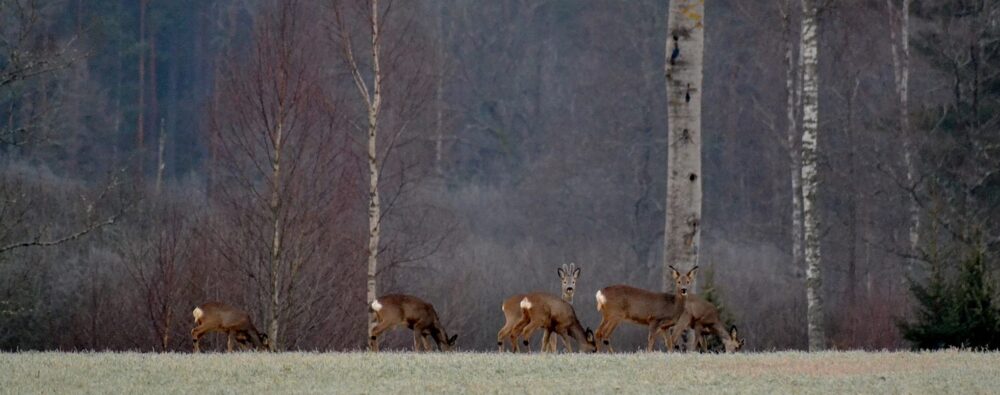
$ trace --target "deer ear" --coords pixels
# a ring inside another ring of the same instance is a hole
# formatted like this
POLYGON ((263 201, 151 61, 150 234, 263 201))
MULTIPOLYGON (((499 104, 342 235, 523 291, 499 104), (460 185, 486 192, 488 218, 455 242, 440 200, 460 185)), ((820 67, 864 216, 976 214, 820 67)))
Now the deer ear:
POLYGON ((730 335, 733 340, 737 339, 738 335, 738 331, 736 326, 735 325, 730 328, 730 335))
POLYGON ((456 341, 458 335, 456 334, 452 336, 448 339, 448 344, 450 345, 454 345, 456 341))
POLYGON ((680 274, 678 270, 672 266, 669 266, 670 270, 671 269, 673 277, 675 280, 679 278, 680 276, 680 274))
POLYGON ((594 338, 594 334, 590 327, 586 328, 585 334, 588 340, 588 341, 592 341, 594 338))
POLYGON ((564 275, 565 272, 563 268, 557 268, 557 273, 560 278, 562 278, 566 275, 564 275))
POLYGON ((574 278, 578 278, 580 276, 581 270, 580 268, 576 268, 575 270, 574 268, 573 274, 574 278))
POLYGON ((698 266, 694 266, 693 268, 688 271, 687 275, 689 279, 694 280, 698 269, 699 268, 698 266))

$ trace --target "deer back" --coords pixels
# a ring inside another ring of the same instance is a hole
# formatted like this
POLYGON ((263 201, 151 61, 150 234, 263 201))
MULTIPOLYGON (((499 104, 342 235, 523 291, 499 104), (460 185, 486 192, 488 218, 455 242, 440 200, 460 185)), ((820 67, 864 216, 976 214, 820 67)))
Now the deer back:
POLYGON ((255 329, 250 320, 249 314, 242 310, 222 303, 214 302, 210 302, 199 305, 195 308, 193 312, 196 324, 226 330, 244 330, 255 329))
POLYGON ((375 312, 380 322, 405 323, 411 326, 417 322, 437 323, 438 319, 437 315, 432 305, 414 296, 398 294, 392 294, 379 297, 372 304, 372 308, 375 312))
POLYGON ((618 315, 628 320, 644 324, 654 320, 674 318, 683 312, 682 305, 678 304, 677 298, 674 294, 654 292, 625 285, 613 285, 599 290, 596 295, 597 303, 597 309, 604 315, 618 315))

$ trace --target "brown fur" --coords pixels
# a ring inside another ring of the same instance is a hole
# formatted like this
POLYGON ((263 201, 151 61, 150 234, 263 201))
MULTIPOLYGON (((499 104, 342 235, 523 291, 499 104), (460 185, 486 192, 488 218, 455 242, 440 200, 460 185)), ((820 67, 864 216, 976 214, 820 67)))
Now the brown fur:
POLYGON ((687 291, 694 282, 697 266, 684 275, 672 268, 675 281, 675 294, 654 292, 625 285, 614 285, 598 290, 597 310, 602 314, 602 320, 596 332, 596 339, 599 347, 603 344, 611 351, 610 337, 620 323, 624 321, 648 327, 647 351, 652 351, 655 344, 657 335, 663 335, 668 350, 673 347, 674 338, 668 337, 664 331, 670 328, 682 314, 687 291))
MULTIPOLYGON (((705 332, 713 333, 722 340, 727 352, 736 352, 743 346, 744 340, 739 338, 737 330, 734 326, 727 331, 721 319, 717 308, 711 303, 695 295, 689 295, 686 299, 682 315, 678 318, 671 335, 670 344, 674 343, 683 331, 693 327, 699 337, 705 332)), ((699 345, 704 349, 705 345, 703 340, 699 339, 699 345)))
POLYGON ((372 351, 378 351, 378 338, 382 333, 398 326, 405 325, 413 331, 414 337, 414 351, 421 351, 421 339, 424 350, 430 351, 431 347, 428 338, 433 338, 440 351, 448 351, 454 345, 457 335, 449 338, 439 319, 434 307, 430 304, 414 296, 397 294, 381 296, 375 300, 382 307, 376 311, 376 325, 372 330, 368 345, 372 351))
MULTIPOLYGON (((537 329, 543 329, 556 334, 562 338, 569 352, 573 351, 568 338, 576 340, 582 352, 592 352, 596 351, 593 332, 589 328, 585 329, 580 323, 572 306, 567 302, 554 295, 543 293, 529 293, 524 296, 519 304, 523 315, 522 320, 527 322, 521 332, 525 345, 529 346, 530 333, 537 329)), ((554 347, 548 347, 543 338, 543 352, 547 348, 552 351, 556 351, 554 347)))
POLYGON ((191 331, 193 346, 193 352, 198 353, 200 350, 199 339, 207 333, 220 332, 227 334, 227 351, 232 353, 234 339, 244 346, 251 342, 258 350, 267 349, 268 345, 266 335, 257 331, 246 312, 237 308, 219 302, 209 302, 197 306, 192 313, 195 319, 196 326, 191 331))
MULTIPOLYGON (((509 339, 512 351, 521 352, 518 339, 524 326, 527 325, 527 321, 522 320, 522 314, 519 303, 527 294, 516 294, 503 301, 502 308, 506 322, 497 335, 497 343, 499 352, 504 352, 504 339, 509 339)), ((564 264, 556 270, 561 282, 562 299, 572 304, 576 288, 576 283, 582 270, 576 267, 575 262, 568 265, 564 264)), ((545 331, 543 337, 543 347, 555 348, 555 339, 550 340, 550 331, 545 331)), ((567 348, 571 346, 566 344, 567 348)))

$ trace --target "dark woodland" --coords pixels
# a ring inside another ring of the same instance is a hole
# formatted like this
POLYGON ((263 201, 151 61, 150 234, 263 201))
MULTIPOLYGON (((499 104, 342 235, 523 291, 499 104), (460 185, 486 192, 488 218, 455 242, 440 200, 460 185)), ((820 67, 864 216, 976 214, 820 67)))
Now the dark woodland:
MULTIPOLYGON (((278 350, 363 350, 367 345, 366 265, 369 227, 368 98, 359 92, 358 80, 373 83, 368 0, 0 0, 0 350, 92 350, 191 351, 192 307, 210 300, 244 307, 278 350)), ((431 302, 460 350, 495 351, 505 297, 529 291, 559 292, 558 268, 571 262, 581 269, 574 306, 584 326, 597 328, 594 292, 613 283, 663 290, 668 128, 665 74, 668 0, 521 0, 387 1, 378 2, 381 94, 377 144, 381 240, 378 246, 378 294, 407 293, 431 302)), ((834 349, 1000 348, 1000 304, 996 304, 1000 246, 1000 0, 908 0, 908 35, 900 37, 902 0, 818 0, 819 105, 818 204, 826 345, 834 349), (908 104, 900 102, 901 39, 907 40, 908 104)), ((801 113, 786 113, 799 94, 800 1, 706 1, 702 117, 702 213, 698 287, 738 326, 749 350, 807 349, 806 269, 793 252, 793 190, 790 179, 800 143, 787 132, 801 126, 801 113)), ((646 328, 624 325, 619 331, 619 349, 634 350, 645 344, 646 328)), ((411 335, 402 331, 387 334, 383 348, 408 349, 411 335)), ((201 347, 221 351, 226 341, 209 335, 201 347)))

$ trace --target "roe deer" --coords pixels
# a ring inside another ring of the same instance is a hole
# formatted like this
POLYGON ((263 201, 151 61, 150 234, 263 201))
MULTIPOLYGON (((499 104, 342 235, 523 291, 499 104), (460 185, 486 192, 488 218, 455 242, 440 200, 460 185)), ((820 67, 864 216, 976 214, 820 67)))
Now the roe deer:
POLYGON ((270 345, 266 334, 258 332, 252 323, 248 314, 243 310, 217 302, 209 302, 197 306, 192 312, 196 326, 191 332, 193 344, 193 352, 198 353, 200 350, 199 339, 207 333, 216 332, 222 332, 227 334, 227 351, 232 353, 233 349, 234 336, 243 348, 250 342, 257 350, 266 350, 270 345))
POLYGON ((683 313, 676 321, 671 334, 669 344, 675 343, 680 334, 687 329, 694 328, 701 347, 704 349, 706 343, 701 339, 704 332, 714 333, 722 342, 727 352, 735 352, 741 349, 744 344, 744 339, 739 339, 737 329, 734 325, 727 331, 719 315, 718 309, 711 303, 696 295, 689 295, 685 300, 683 313))
MULTIPOLYGON (((527 322, 522 329, 521 335, 525 346, 529 346, 530 333, 537 329, 542 329, 557 334, 563 339, 568 351, 573 352, 569 339, 571 337, 577 341, 581 352, 596 352, 596 346, 593 333, 589 327, 585 329, 580 323, 572 306, 567 302, 554 295, 543 293, 529 293, 519 303, 523 316, 522 320, 527 322)), ((543 343, 542 351, 549 349, 554 352, 556 347, 549 347, 543 343)))
POLYGON ((374 300, 370 307, 376 314, 377 324, 372 330, 369 342, 369 347, 373 352, 378 352, 378 335, 397 326, 404 325, 413 331, 414 343, 414 351, 421 351, 420 340, 422 340, 425 351, 432 351, 428 338, 432 336, 440 351, 448 351, 455 343, 457 334, 449 338, 446 332, 440 323, 437 313, 432 305, 414 296, 398 294, 380 296, 374 300))
MULTIPOLYGON (((504 352, 504 339, 509 337, 511 345, 511 350, 515 352, 521 352, 517 341, 523 327, 527 322, 522 322, 523 314, 519 305, 521 301, 527 294, 517 294, 506 299, 503 303, 501 307, 505 317, 505 324, 500 330, 497 335, 497 343, 499 352, 504 352)), ((582 269, 576 267, 575 263, 570 263, 568 266, 564 263, 561 268, 557 268, 557 273, 561 281, 562 299, 571 304, 572 304, 578 278, 582 269)), ((550 332, 546 331, 543 336, 543 347, 549 345, 550 332)), ((552 343, 555 343, 556 339, 552 339, 552 343)), ((555 344, 550 345, 554 348, 555 344)))
POLYGON ((622 320, 648 327, 647 351, 652 351, 658 334, 662 333, 668 349, 673 347, 672 339, 662 332, 670 328, 684 312, 684 302, 695 276, 698 266, 693 268, 683 275, 671 266, 675 283, 675 294, 653 292, 625 285, 614 285, 599 290, 596 294, 597 309, 602 315, 602 320, 596 332, 596 337, 599 347, 602 343, 611 351, 610 337, 622 320))

